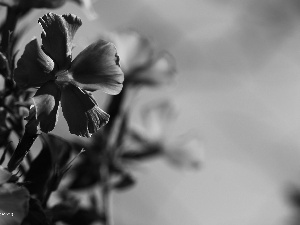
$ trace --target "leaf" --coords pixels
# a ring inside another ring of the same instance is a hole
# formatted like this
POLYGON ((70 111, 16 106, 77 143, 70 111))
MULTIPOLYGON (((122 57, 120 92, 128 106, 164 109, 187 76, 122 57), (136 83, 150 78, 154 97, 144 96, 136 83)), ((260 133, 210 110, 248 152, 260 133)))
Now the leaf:
POLYGON ((31 162, 30 168, 26 175, 25 179, 26 185, 25 185, 28 189, 31 195, 36 195, 39 200, 42 201, 46 193, 47 185, 48 180, 50 179, 51 173, 53 169, 53 161, 49 147, 44 141, 43 143, 43 147, 40 153, 39 154, 32 163, 31 162))
POLYGON ((70 166, 67 163, 69 160, 72 148, 70 144, 65 140, 55 135, 47 134, 49 135, 43 134, 42 133, 41 137, 44 142, 48 144, 51 153, 52 161, 52 166, 53 170, 48 182, 48 194, 56 190, 59 184, 65 173, 69 170, 70 166))
POLYGON ((36 194, 39 200, 43 201, 45 194, 54 191, 57 187, 62 177, 57 175, 64 171, 67 163, 70 157, 71 151, 71 145, 65 140, 54 135, 50 134, 44 134, 40 135, 43 145, 42 149, 40 153, 32 163, 28 172, 25 179, 29 183, 25 186, 27 186, 31 194, 36 194))

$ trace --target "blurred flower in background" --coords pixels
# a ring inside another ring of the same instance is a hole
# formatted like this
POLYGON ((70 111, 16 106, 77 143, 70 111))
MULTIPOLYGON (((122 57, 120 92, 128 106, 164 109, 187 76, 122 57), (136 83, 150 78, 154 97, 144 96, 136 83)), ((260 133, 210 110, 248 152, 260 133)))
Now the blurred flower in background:
POLYGON ((169 101, 165 100, 166 101, 158 101, 154 103, 150 103, 142 109, 141 116, 141 125, 136 124, 129 128, 129 136, 131 141, 127 142, 127 149, 136 148, 138 149, 135 151, 126 151, 122 154, 124 159, 141 159, 151 157, 161 157, 167 160, 172 165, 179 168, 186 168, 197 169, 202 166, 204 159, 204 152, 197 135, 190 132, 175 138, 170 138, 171 129, 173 129, 176 116, 176 111, 174 106, 169 101))
POLYGON ((132 30, 125 30, 114 33, 111 33, 107 38, 116 45, 120 59, 120 63, 126 77, 125 81, 128 85, 132 85, 137 86, 139 85, 154 86, 162 84, 167 84, 174 80, 175 68, 175 60, 168 52, 164 51, 158 51, 150 40, 137 32, 132 30))

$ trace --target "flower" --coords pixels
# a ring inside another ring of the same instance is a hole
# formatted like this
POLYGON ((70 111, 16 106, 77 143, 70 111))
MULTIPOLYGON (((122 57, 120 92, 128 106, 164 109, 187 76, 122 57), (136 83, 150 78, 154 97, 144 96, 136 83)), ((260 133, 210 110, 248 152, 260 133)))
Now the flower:
POLYGON ((138 33, 133 31, 124 31, 122 32, 115 33, 108 35, 108 39, 115 44, 118 50, 121 60, 122 69, 126 77, 126 83, 133 85, 143 85, 154 86, 162 84, 170 83, 173 79, 176 71, 175 66, 175 61, 169 53, 165 51, 156 52, 152 43, 146 38, 142 36, 138 33))
POLYGON ((130 140, 128 144, 137 149, 141 152, 124 152, 124 158, 131 158, 142 159, 151 156, 159 155, 166 159, 170 164, 180 168, 190 168, 195 169, 202 165, 204 158, 204 152, 198 139, 193 135, 186 134, 172 138, 168 137, 171 133, 171 126, 174 122, 176 115, 173 105, 167 101, 160 101, 153 104, 148 104, 142 111, 142 127, 137 126, 131 129, 133 140, 130 140))
POLYGON ((77 30, 82 24, 81 20, 77 16, 70 14, 61 16, 53 13, 48 13, 38 20, 43 29, 42 36, 42 46, 39 45, 36 38, 27 44, 14 72, 14 78, 17 85, 23 88, 39 87, 33 98, 34 106, 31 112, 38 120, 41 131, 46 133, 54 129, 57 119, 60 100, 63 114, 68 124, 70 132, 77 135, 89 137, 93 133, 108 122, 109 115, 99 108, 95 100, 89 91, 101 90, 107 94, 116 95, 122 90, 124 77, 123 73, 118 63, 119 61, 115 46, 111 43, 101 40, 90 45, 86 48, 72 61, 73 38, 77 30))

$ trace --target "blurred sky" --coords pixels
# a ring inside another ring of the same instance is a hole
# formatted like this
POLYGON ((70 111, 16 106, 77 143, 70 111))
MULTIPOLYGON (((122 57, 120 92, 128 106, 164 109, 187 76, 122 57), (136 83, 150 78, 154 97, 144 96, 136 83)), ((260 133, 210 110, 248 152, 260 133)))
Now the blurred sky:
MULTIPOLYGON (((142 91, 135 101, 141 105, 164 96, 174 101, 179 110, 179 117, 174 127, 173 136, 192 130, 201 138, 206 154, 205 164, 200 171, 187 171, 175 170, 161 161, 153 161, 137 171, 138 185, 129 191, 119 193, 114 196, 114 212, 117 224, 124 225, 241 225, 274 225, 287 224, 293 212, 286 200, 287 191, 290 184, 300 184, 300 18, 300 0, 294 0, 125 0, 100 0, 93 5, 98 14, 97 20, 89 21, 80 8, 70 3, 55 12, 62 14, 71 12, 83 18, 83 25, 79 30, 75 40, 77 53, 97 38, 102 32, 131 27, 137 30, 157 42, 158 47, 169 50, 177 60, 178 74, 175 86, 142 91)), ((61 116, 54 132, 69 137, 64 120, 61 116)), ((37 24, 27 34, 28 38, 22 41, 23 46, 33 35, 39 36, 41 30, 37 24)), ((34 25, 38 18, 48 10, 36 11, 29 19, 34 25)), ((101 99, 103 94, 99 93, 97 98, 101 99)))

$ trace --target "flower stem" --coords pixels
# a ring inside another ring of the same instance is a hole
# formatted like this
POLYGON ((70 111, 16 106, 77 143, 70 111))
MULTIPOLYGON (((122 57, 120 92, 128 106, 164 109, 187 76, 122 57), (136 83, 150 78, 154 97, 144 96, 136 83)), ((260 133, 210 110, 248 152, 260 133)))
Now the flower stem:
POLYGON ((2 31, 2 39, 1 43, 2 51, 5 52, 8 50, 9 43, 9 39, 10 33, 14 32, 18 20, 19 12, 18 14, 18 9, 15 7, 7 7, 7 10, 6 21, 2 31))
POLYGON ((35 133, 29 132, 28 129, 25 129, 25 132, 22 138, 18 144, 18 145, 10 159, 7 167, 10 172, 11 172, 17 168, 21 163, 30 150, 31 147, 38 135, 35 133))
POLYGON ((123 106, 127 91, 126 87, 124 86, 122 90, 119 94, 112 97, 106 110, 106 111, 110 116, 110 120, 108 124, 103 128, 106 129, 107 133, 110 133, 115 122, 116 122, 116 118, 121 114, 121 111, 123 106))
POLYGON ((110 175, 108 166, 107 162, 104 161, 106 160, 102 160, 101 169, 100 167, 101 179, 101 190, 102 204, 103 224, 104 225, 113 225, 112 215, 111 204, 111 191, 109 183, 110 175))

